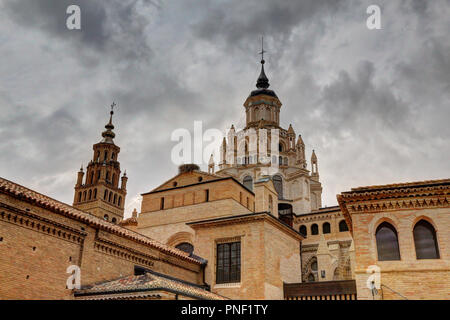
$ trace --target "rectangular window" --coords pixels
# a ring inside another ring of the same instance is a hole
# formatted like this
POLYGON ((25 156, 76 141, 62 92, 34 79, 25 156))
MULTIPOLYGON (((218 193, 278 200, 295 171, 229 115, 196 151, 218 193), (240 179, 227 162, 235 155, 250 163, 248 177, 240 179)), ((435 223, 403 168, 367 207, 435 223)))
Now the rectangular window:
POLYGON ((164 197, 162 197, 161 200, 160 206, 160 210, 163 210, 164 208, 164 197))
POLYGON ((227 283, 233 283, 240 282, 241 266, 241 251, 240 242, 233 242, 231 243, 227 243, 217 244, 217 253, 216 276, 216 284, 227 283))
POLYGON ((206 203, 207 202, 209 201, 209 190, 208 188, 205 192, 206 203))

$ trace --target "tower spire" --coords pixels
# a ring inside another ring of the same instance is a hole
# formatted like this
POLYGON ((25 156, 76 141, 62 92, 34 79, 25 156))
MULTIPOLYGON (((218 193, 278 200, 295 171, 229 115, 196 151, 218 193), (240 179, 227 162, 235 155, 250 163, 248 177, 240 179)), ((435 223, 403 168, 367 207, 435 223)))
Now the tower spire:
POLYGON ((93 145, 93 156, 85 168, 85 173, 82 167, 78 173, 73 204, 75 208, 88 212, 102 219, 116 223, 120 222, 124 216, 124 208, 125 198, 127 193, 126 186, 128 179, 125 172, 121 178, 120 176, 121 172, 119 159, 120 147, 114 143, 113 138, 115 137, 113 121, 114 110, 116 103, 111 104, 110 116, 109 120, 105 126, 106 130, 102 132, 102 140, 93 145))
POLYGON ((260 53, 259 53, 261 56, 261 72, 257 80, 257 82, 256 87, 259 89, 266 89, 270 87, 269 81, 265 73, 264 68, 265 61, 264 58, 264 53, 266 53, 266 51, 264 49, 264 39, 262 36, 261 41, 261 45, 262 49, 260 53))
POLYGON ((115 137, 115 133, 112 130, 114 129, 114 125, 112 123, 112 119, 114 112, 114 110, 113 110, 116 105, 116 103, 114 101, 111 105, 110 117, 109 121, 105 126, 105 127, 107 130, 102 133, 102 136, 103 138, 101 142, 106 143, 110 143, 114 144, 113 139, 115 137))

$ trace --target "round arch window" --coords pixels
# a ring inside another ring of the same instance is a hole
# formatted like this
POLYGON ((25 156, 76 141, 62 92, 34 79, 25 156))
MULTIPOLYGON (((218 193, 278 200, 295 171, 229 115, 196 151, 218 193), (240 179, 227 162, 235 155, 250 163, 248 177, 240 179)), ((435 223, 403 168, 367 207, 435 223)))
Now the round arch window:
POLYGON ((281 199, 283 199, 283 186, 282 177, 279 175, 274 175, 272 179, 274 186, 278 194, 278 198, 281 199))
POLYGON ((251 176, 246 176, 243 180, 243 184, 248 190, 253 191, 253 180, 251 176))
POLYGON ((192 254, 194 250, 194 246, 192 244, 185 242, 184 242, 174 246, 178 249, 188 253, 188 254, 192 254))
POLYGON ((317 224, 313 224, 311 227, 311 234, 314 235, 318 235, 319 233, 318 225, 317 224))

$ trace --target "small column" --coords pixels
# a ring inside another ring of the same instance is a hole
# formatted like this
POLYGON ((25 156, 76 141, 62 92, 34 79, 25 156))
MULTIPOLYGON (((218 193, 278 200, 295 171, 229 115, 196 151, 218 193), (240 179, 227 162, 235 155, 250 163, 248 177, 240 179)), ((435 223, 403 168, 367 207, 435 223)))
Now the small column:
POLYGON ((125 171, 121 179, 121 189, 124 191, 126 191, 127 182, 128 178, 126 174, 126 171, 125 171))
POLYGON ((78 173, 77 182, 76 187, 79 187, 83 185, 83 179, 84 175, 83 166, 81 165, 80 171, 78 173))

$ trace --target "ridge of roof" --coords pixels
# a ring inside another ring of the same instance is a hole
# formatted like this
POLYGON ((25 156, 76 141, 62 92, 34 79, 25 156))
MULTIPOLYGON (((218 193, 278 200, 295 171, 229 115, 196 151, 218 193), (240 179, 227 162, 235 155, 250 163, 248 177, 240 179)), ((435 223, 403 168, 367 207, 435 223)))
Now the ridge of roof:
POLYGON ((351 188, 351 191, 343 192, 343 194, 354 193, 366 192, 377 191, 382 191, 392 189, 410 188, 431 187, 441 185, 450 185, 450 179, 440 179, 438 180, 427 180, 411 182, 400 183, 396 183, 383 185, 376 185, 351 188))
POLYGON ((134 275, 117 278, 109 281, 105 281, 84 287, 73 292, 76 297, 103 295, 108 294, 135 293, 138 296, 140 292, 147 291, 165 290, 167 291, 195 298, 204 299, 213 299, 222 300, 227 299, 220 295, 213 293, 202 288, 198 285, 192 284, 185 281, 158 273, 150 271, 142 275, 134 275))

